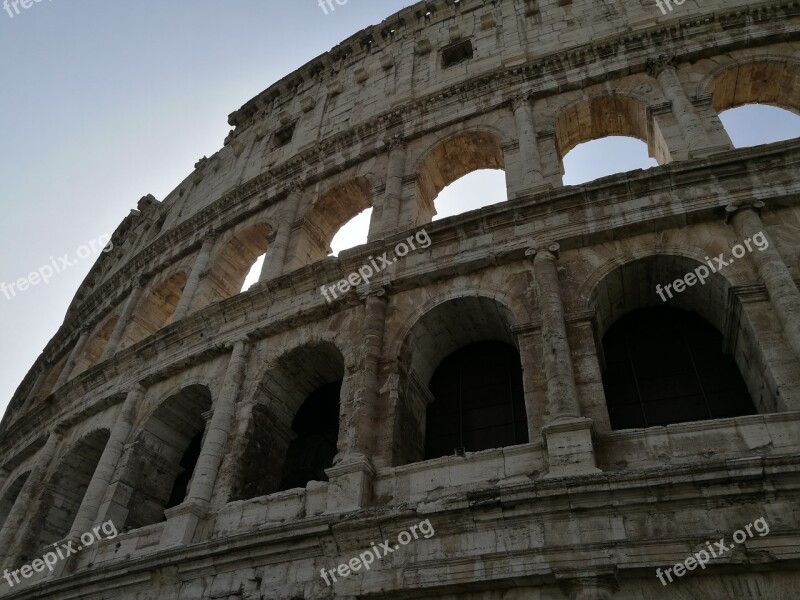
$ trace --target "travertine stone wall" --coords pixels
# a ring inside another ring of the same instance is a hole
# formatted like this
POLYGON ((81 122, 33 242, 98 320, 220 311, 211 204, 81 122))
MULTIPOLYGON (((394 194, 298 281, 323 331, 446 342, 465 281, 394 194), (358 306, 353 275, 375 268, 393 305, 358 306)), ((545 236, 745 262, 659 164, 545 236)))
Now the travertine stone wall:
POLYGON ((800 20, 796 3, 686 2, 666 16, 651 2, 437 0, 413 5, 354 36, 276 83, 230 115, 231 132, 218 154, 198 160, 195 171, 161 202, 146 195, 113 235, 114 251, 102 256, 76 295, 62 326, 20 386, 0 427, 0 557, 11 571, 36 557, 42 540, 74 541, 92 525, 111 518, 121 531, 11 589, 0 581, 3 597, 142 600, 350 598, 541 599, 790 598, 798 584, 800 389, 800 141, 735 150, 717 115, 727 108, 760 101, 800 112, 800 20), (678 296, 671 304, 697 312, 721 333, 759 413, 754 416, 612 431, 602 381, 602 338, 615 321, 634 309, 660 305, 654 285, 672 281, 760 229, 770 237, 769 252, 753 253, 678 296), (507 342, 520 352, 529 443, 423 461, 429 378, 449 352, 481 339, 507 342), (294 415, 311 390, 342 379, 338 453, 326 481, 276 493, 294 415), (629 135, 643 140, 660 167, 617 175, 577 187, 562 186, 562 158, 577 144, 607 135, 629 135), (449 182, 480 168, 502 168, 506 175, 506 202, 433 223, 436 196, 449 182), (664 589, 654 573, 763 516, 771 533, 748 540, 720 559, 664 589), (436 534, 413 542, 329 589, 318 575, 427 518, 436 534), (320 292, 424 227, 431 240, 329 305, 320 292), (202 435, 199 459, 183 502, 164 512, 169 482, 181 471, 176 459, 195 435, 202 435), (368 244, 328 257, 331 238, 346 221, 372 207, 368 244), (250 265, 266 252, 260 283, 238 294, 250 265), (69 494, 55 484, 70 475, 69 494))

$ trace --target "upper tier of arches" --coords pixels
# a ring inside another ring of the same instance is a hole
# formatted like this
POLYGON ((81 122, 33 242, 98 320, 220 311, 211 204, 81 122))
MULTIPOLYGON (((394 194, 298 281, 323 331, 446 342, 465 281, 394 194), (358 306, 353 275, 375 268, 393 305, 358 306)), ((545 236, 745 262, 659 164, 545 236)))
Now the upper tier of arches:
MULTIPOLYGON (((41 400, 70 379, 118 351, 141 342, 165 326, 240 292, 246 273, 259 257, 266 255, 260 278, 264 282, 317 262, 330 254, 330 243, 340 227, 363 210, 372 209, 368 241, 377 241, 431 222, 436 213, 435 198, 448 184, 481 169, 502 169, 506 187, 493 196, 492 202, 534 197, 537 192, 562 186, 563 158, 579 144, 609 136, 631 136, 646 144, 648 154, 660 165, 733 149, 717 114, 726 109, 753 103, 769 104, 797 112, 800 101, 797 67, 800 57, 784 45, 732 51, 691 63, 677 58, 641 59, 639 68, 608 75, 605 81, 574 89, 568 86, 532 96, 530 87, 514 85, 477 105, 453 108, 446 96, 425 105, 429 117, 386 120, 360 137, 330 132, 336 147, 318 146, 316 163, 305 163, 309 150, 292 147, 298 163, 291 172, 277 168, 276 179, 284 182, 268 191, 269 201, 253 205, 243 216, 228 198, 210 190, 224 188, 225 178, 237 173, 238 180, 262 177, 265 164, 252 162, 257 153, 236 154, 237 143, 257 147, 261 138, 257 114, 236 121, 238 130, 218 156, 198 166, 198 175, 180 187, 181 197, 147 209, 160 211, 160 217, 148 220, 148 232, 154 220, 161 224, 160 233, 143 252, 152 254, 172 235, 207 209, 215 212, 214 225, 191 236, 193 248, 162 248, 158 267, 152 267, 140 292, 119 293, 114 303, 102 294, 113 284, 126 285, 139 279, 132 256, 121 269, 110 269, 104 284, 95 284, 95 295, 81 293, 84 305, 97 303, 85 340, 74 330, 62 332, 59 345, 41 361, 34 396, 41 400), (209 205, 203 198, 227 202, 225 210, 209 205)), ((297 115, 292 140, 318 141, 325 128, 303 134, 304 120, 322 117, 312 109, 297 115)))

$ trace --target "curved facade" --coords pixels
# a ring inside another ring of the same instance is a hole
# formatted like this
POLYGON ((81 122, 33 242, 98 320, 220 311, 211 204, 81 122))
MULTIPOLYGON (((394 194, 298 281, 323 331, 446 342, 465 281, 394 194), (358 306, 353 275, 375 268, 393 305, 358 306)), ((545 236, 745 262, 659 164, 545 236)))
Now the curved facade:
POLYGON ((0 552, 4 569, 14 570, 110 521, 117 532, 0 591, 7 598, 146 600, 356 598, 524 599, 792 598, 798 585, 798 440, 800 432, 799 140, 735 150, 717 115, 725 109, 760 102, 800 112, 800 13, 790 1, 687 3, 664 15, 648 2, 435 0, 414 5, 359 33, 267 89, 228 117, 233 129, 218 154, 198 161, 195 171, 161 202, 147 195, 113 234, 114 251, 102 255, 79 290, 61 327, 17 390, 0 428, 0 552), (633 136, 645 142, 658 168, 624 173, 579 186, 562 186, 562 158, 579 143, 610 135, 633 136), (460 177, 483 167, 505 170, 507 201, 433 223, 437 193, 460 177), (330 258, 330 241, 344 222, 372 206, 368 243, 330 258), (699 570, 684 559, 758 521, 765 524, 699 570), (679 340, 650 316, 666 305, 680 324, 702 317, 709 329, 701 338, 690 325, 679 340), (367 569, 350 561, 386 540, 401 541, 367 569), (469 348, 464 365, 486 364, 486 386, 449 360, 469 348), (266 252, 260 283, 239 294, 249 267, 266 252), (726 401, 735 370, 741 402, 726 401), (636 313, 639 325, 618 331, 636 313), (372 276, 351 277, 369 264, 372 276))

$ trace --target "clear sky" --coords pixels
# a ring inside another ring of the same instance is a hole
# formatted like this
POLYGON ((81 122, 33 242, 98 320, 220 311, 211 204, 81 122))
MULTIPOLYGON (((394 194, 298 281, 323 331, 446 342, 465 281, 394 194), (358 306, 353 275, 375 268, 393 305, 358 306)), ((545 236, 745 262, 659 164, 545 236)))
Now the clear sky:
MULTIPOLYGON (((192 171, 195 161, 218 150, 228 132, 227 115, 274 82, 369 24, 375 24, 410 3, 406 0, 349 0, 327 16, 313 0, 230 0, 224 3, 205 0, 137 0, 133 2, 89 0, 44 0, 12 17, 0 9, 0 178, 0 282, 12 282, 54 261, 64 269, 47 284, 41 283, 9 299, 0 293, 0 412, 4 411, 9 399, 31 365, 62 322, 67 307, 97 255, 76 259, 90 243, 112 232, 143 195, 152 194, 160 200, 192 171), (66 255, 73 265, 67 269, 58 257, 66 255)), ((494 177, 478 174, 466 190, 463 179, 446 192, 471 207, 502 199, 502 176, 494 177)), ((597 151, 574 167, 588 179, 598 176, 591 169, 602 167, 597 157, 610 154, 597 151)), ((632 161, 627 168, 647 165, 642 143, 639 148, 616 155, 632 161)), ((453 211, 445 197, 438 205, 443 216, 453 211)))

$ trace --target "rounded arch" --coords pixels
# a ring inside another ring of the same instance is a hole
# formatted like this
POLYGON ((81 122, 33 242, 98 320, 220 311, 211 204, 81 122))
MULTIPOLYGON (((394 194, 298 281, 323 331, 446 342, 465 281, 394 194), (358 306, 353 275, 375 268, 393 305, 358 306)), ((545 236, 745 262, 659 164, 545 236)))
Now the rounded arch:
POLYGON ((72 379, 73 378, 96 364, 103 352, 109 340, 118 321, 119 315, 114 315, 105 319, 95 330, 77 361, 74 369, 71 374, 72 379))
POLYGON ((198 310, 210 304, 221 301, 239 294, 251 268, 261 256, 267 253, 275 230, 272 225, 266 222, 256 222, 243 227, 219 243, 215 254, 211 257, 210 266, 192 302, 192 310, 198 310))
POLYGON ((333 185, 321 193, 306 213, 294 260, 294 266, 298 266, 319 260, 331 253, 331 242, 338 231, 346 224, 362 212, 373 206, 372 183, 366 176, 359 176, 333 185))
POLYGON ((34 524, 22 553, 28 557, 36 555, 46 546, 65 538, 70 530, 109 438, 111 432, 106 428, 100 428, 85 434, 64 451, 61 459, 46 485, 37 513, 34 524))
POLYGON ((182 502, 189 487, 205 433, 206 417, 212 406, 212 394, 207 386, 196 384, 184 385, 177 391, 172 393, 155 407, 145 419, 135 436, 135 441, 127 458, 121 482, 134 491, 128 500, 120 502, 127 509, 126 527, 133 529, 160 522, 164 519, 164 510, 182 502))
POLYGON ((133 345, 152 335, 169 323, 176 309, 187 280, 187 273, 182 270, 162 277, 160 282, 152 284, 149 292, 136 309, 130 323, 127 327, 119 348, 120 350, 133 345))
MULTIPOLYGON (((610 136, 623 136, 636 138, 647 144, 649 153, 652 157, 654 145, 648 133, 647 104, 636 97, 620 94, 605 94, 583 99, 563 108, 555 119, 555 137, 558 159, 562 162, 567 153, 579 144, 610 136)), ((656 157, 659 163, 664 162, 656 157)))
MULTIPOLYGON (((626 314, 636 309, 664 305, 655 286, 673 282, 703 265, 707 266, 702 257, 665 249, 661 253, 625 259, 615 258, 598 267, 581 292, 587 299, 587 307, 595 312, 599 337, 603 336, 613 323, 626 314)), ((710 273, 702 286, 694 286, 668 300, 671 305, 697 313, 719 330, 723 332, 732 272, 710 273)))
POLYGON ((0 497, 0 529, 4 526, 7 519, 22 489, 30 474, 30 471, 26 471, 15 477, 5 489, 0 497))
POLYGON ((281 355, 271 362, 259 381, 246 437, 248 442, 238 466, 238 471, 230 497, 235 500, 247 499, 305 485, 311 480, 328 481, 324 471, 332 465, 338 450, 341 408, 345 375, 345 358, 333 342, 325 341, 299 345, 281 355))
POLYGON ((705 89, 712 94, 712 106, 717 113, 748 104, 766 104, 785 109, 800 115, 800 61, 793 58, 781 57, 759 57, 740 61, 732 65, 727 65, 715 70, 707 76, 704 82, 705 89))
MULTIPOLYGON (((417 174, 415 195, 418 203, 429 212, 431 218, 435 212, 434 203, 436 198, 443 189, 457 180, 475 171, 486 169, 505 169, 505 159, 502 147, 502 136, 497 132, 488 128, 472 128, 466 131, 457 132, 435 142, 414 165, 412 172, 417 174)), ((423 214, 427 211, 421 210, 423 214)))
MULTIPOLYGON (((756 336, 746 312, 731 322, 730 289, 734 284, 735 270, 714 273, 703 259, 696 259, 670 251, 623 260, 609 261, 598 269, 589 285, 584 286, 584 291, 588 291, 587 305, 595 314, 595 331, 598 340, 605 340, 615 325, 627 316, 637 311, 656 311, 663 308, 676 309, 693 314, 713 329, 715 338, 716 352, 721 356, 726 353, 739 370, 751 399, 759 399, 759 405, 776 409, 779 400, 769 384, 771 376, 761 364, 761 359, 752 353, 756 336), (665 292, 666 286, 686 277, 687 273, 694 273, 696 282, 680 291, 665 292), (701 274, 704 282, 700 283, 701 274)), ((608 366, 601 343, 598 350, 601 369, 606 372, 608 366)), ((647 340, 652 348, 658 348, 659 340, 655 338, 647 340)))
MULTIPOLYGON (((512 330, 516 320, 510 308, 496 299, 477 294, 467 295, 462 292, 459 296, 430 301, 423 311, 416 312, 414 322, 401 337, 397 364, 398 372, 397 399, 395 403, 392 460, 393 464, 400 465, 426 459, 426 448, 438 447, 429 438, 426 424, 431 407, 437 398, 430 386, 435 374, 448 358, 457 362, 459 350, 475 349, 487 343, 508 347, 517 358, 517 365, 513 372, 521 388, 521 377, 519 347, 516 335, 512 330)), ((519 393, 514 402, 521 423, 526 423, 524 400, 519 393)), ((432 418, 437 423, 436 419, 442 416, 438 411, 432 418)), ((481 405, 481 394, 475 400, 481 405)))

